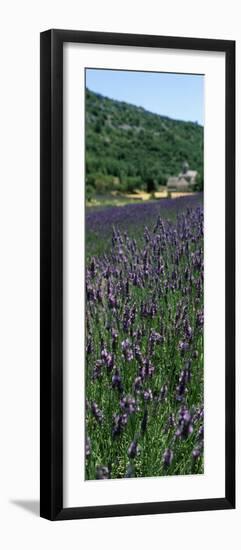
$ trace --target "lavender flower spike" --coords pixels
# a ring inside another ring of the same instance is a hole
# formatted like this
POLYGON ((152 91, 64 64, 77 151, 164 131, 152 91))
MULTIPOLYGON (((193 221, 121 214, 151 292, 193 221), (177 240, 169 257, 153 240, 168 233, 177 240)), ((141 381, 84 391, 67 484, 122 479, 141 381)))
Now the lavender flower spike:
POLYGON ((163 456, 163 462, 165 467, 169 467, 171 464, 173 460, 173 451, 171 449, 167 448, 164 453, 163 456))

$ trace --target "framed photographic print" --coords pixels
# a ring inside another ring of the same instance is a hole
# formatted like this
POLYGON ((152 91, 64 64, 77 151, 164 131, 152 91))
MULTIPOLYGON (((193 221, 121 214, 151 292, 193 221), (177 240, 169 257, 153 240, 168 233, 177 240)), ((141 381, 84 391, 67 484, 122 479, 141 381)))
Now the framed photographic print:
POLYGON ((41 32, 41 421, 41 468, 40 515, 53 520, 226 509, 235 507, 235 45, 234 41, 61 30, 41 32))

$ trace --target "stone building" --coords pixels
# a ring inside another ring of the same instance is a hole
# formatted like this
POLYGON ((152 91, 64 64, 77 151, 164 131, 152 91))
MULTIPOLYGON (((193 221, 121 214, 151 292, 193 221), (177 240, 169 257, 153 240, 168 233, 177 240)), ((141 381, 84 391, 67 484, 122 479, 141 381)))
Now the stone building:
POLYGON ((178 176, 173 176, 169 177, 167 183, 167 187, 168 191, 187 191, 192 190, 193 186, 196 182, 197 178, 197 171, 191 170, 190 171, 189 166, 187 162, 185 161, 182 166, 182 171, 180 172, 178 176))

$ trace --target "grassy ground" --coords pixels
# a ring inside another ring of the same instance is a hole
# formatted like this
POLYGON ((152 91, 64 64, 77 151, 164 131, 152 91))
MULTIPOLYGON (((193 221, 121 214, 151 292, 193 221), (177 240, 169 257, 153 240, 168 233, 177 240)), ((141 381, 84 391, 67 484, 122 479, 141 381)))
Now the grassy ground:
POLYGON ((158 191, 150 193, 144 191, 136 190, 135 193, 125 193, 115 192, 97 195, 93 196, 91 200, 87 200, 86 204, 87 208, 105 207, 116 206, 123 206, 127 204, 136 204, 140 203, 144 201, 157 200, 161 200, 169 198, 173 199, 185 196, 189 196, 194 193, 188 192, 171 192, 167 190, 166 186, 162 187, 160 186, 158 191))

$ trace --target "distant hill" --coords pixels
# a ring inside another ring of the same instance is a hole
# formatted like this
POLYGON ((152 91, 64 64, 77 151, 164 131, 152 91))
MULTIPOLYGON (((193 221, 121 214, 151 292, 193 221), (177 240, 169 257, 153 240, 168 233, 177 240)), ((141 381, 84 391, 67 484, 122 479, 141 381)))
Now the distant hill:
POLYGON ((176 120, 150 112, 140 107, 108 98, 86 89, 86 179, 87 193, 100 193, 112 190, 131 191, 137 188, 151 191, 166 183, 167 179, 170 175, 178 175, 183 161, 187 160, 191 169, 199 171, 199 184, 202 185, 203 165, 203 127, 196 123, 176 120))

